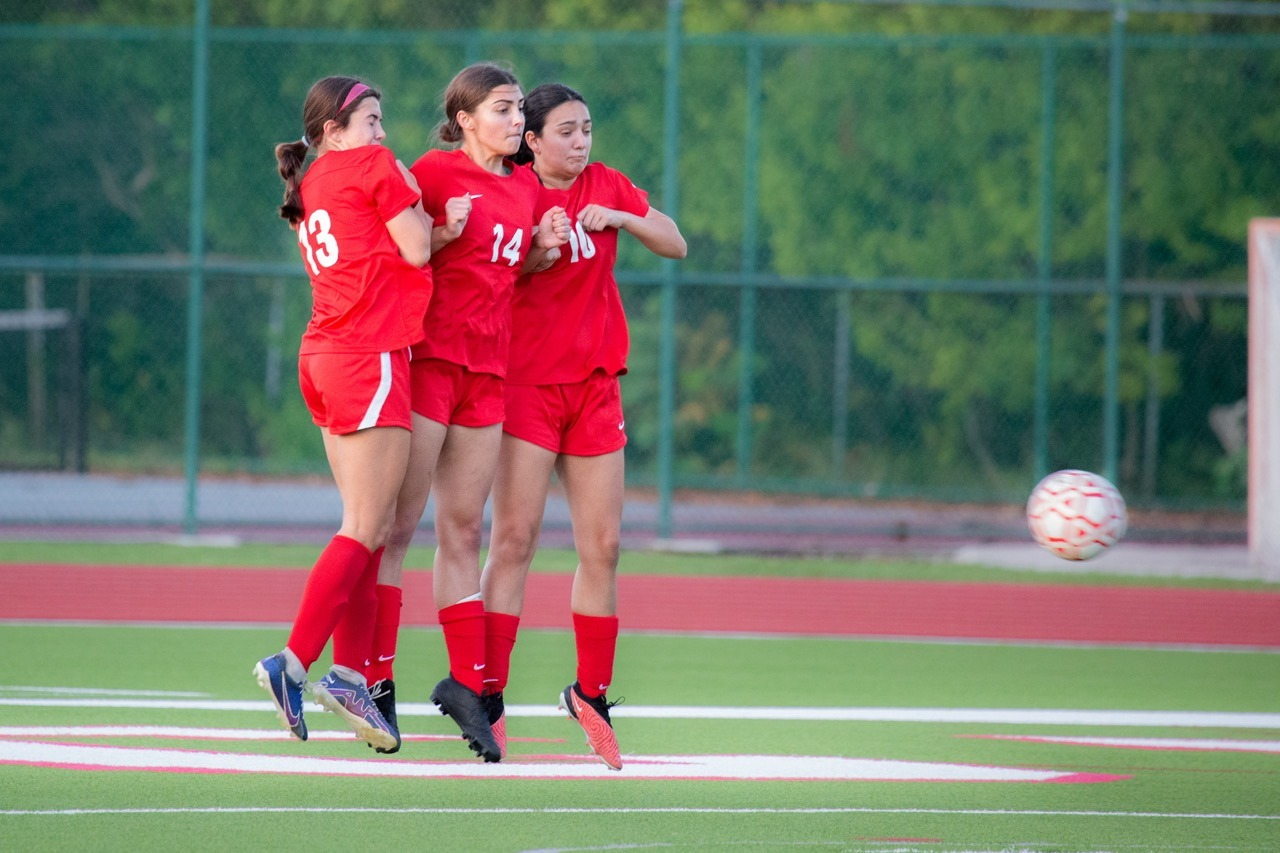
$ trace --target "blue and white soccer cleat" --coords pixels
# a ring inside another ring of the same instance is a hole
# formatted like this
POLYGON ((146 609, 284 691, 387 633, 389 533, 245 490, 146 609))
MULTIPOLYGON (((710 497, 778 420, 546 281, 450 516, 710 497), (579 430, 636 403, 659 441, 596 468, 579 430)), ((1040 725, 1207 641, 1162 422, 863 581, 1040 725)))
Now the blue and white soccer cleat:
POLYGON ((313 697, 319 706, 338 715, 350 726, 357 736, 379 751, 394 752, 399 748, 401 740, 398 732, 383 716, 365 685, 343 679, 331 670, 326 676, 312 686, 313 697))
POLYGON ((303 690, 306 682, 297 682, 287 674, 285 657, 283 652, 263 659, 256 664, 254 671, 258 684, 270 694, 277 711, 277 715, 288 730, 300 740, 306 741, 308 737, 307 727, 303 716, 303 690))
MULTIPOLYGON (((369 693, 378 709, 389 726, 398 734, 398 718, 396 709, 395 686, 393 679, 388 678, 379 680, 369 687, 369 693)), ((377 748, 377 752, 387 754, 397 752, 400 744, 399 739, 395 748, 377 748)))

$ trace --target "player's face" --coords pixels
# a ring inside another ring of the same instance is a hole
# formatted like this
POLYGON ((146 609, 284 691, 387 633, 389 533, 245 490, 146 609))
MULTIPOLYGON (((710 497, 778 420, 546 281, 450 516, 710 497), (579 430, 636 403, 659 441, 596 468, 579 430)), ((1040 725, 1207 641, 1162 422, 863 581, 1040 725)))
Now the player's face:
POLYGON ((471 134, 480 147, 490 154, 501 156, 510 156, 518 150, 522 132, 524 127, 523 95, 519 87, 514 85, 504 85, 491 90, 486 99, 473 112, 464 114, 470 119, 461 123, 465 133, 471 134))
POLYGON ((589 160, 592 141, 592 126, 590 114, 586 104, 580 101, 568 101, 554 108, 547 114, 541 137, 530 138, 529 145, 535 156, 536 166, 540 175, 550 179, 573 180, 584 170, 589 160))
POLYGON ((326 139, 330 150, 345 150, 373 144, 381 144, 385 137, 382 122, 382 115, 379 98, 366 97, 359 103, 345 128, 339 128, 332 122, 333 129, 327 133, 326 139))

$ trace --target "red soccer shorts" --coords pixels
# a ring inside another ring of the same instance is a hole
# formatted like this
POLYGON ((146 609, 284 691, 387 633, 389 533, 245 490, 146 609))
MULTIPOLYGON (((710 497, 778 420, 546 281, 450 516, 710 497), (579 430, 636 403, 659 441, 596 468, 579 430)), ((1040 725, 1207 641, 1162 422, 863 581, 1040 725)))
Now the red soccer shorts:
POLYGON ((381 353, 316 353, 299 356, 299 382, 303 397, 315 423, 335 435, 343 435, 372 427, 398 427, 411 430, 409 353, 407 349, 381 353))
POLYGON ((463 366, 439 359, 426 358, 412 360, 410 372, 412 411, 440 424, 478 428, 501 423, 504 417, 503 383, 501 378, 493 374, 473 372, 463 366))
POLYGON ((579 456, 599 456, 621 449, 626 443, 625 425, 618 377, 598 370, 579 383, 544 385, 505 385, 506 417, 503 432, 560 454, 579 456))

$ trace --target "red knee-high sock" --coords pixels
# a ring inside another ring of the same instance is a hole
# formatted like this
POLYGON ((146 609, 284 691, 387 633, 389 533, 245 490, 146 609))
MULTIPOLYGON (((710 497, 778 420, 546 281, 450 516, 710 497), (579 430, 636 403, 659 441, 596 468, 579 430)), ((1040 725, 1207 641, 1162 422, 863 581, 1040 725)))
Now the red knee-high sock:
POLYGON ((366 676, 368 683, 372 685, 381 680, 393 678, 393 660, 396 653, 402 606, 402 591, 400 587, 380 584, 376 586, 377 608, 377 616, 375 622, 370 663, 366 668, 366 676))
POLYGON ((485 612, 485 627, 486 625, 484 684, 487 693, 501 693, 507 685, 510 667, 510 658, 517 636, 520 616, 495 612, 485 612))
POLYGON ((369 654, 373 641, 375 621, 378 603, 375 593, 376 581, 383 551, 381 546, 371 554, 364 570, 350 593, 347 605, 334 631, 333 638, 333 663, 363 673, 369 662, 369 654))
POLYGON ((319 656, 338 623, 346 606, 352 589, 359 580, 371 557, 369 550, 361 542, 336 534, 322 552, 309 575, 287 645, 297 655, 304 667, 309 668, 319 656))
POLYGON ((577 680, 583 694, 592 699, 606 692, 612 680, 619 621, 617 616, 601 617, 572 613, 577 655, 577 680))
POLYGON ((442 609, 437 614, 443 630, 450 666, 450 673, 453 678, 478 694, 482 693, 485 664, 485 629, 484 604, 478 600, 461 602, 442 609))

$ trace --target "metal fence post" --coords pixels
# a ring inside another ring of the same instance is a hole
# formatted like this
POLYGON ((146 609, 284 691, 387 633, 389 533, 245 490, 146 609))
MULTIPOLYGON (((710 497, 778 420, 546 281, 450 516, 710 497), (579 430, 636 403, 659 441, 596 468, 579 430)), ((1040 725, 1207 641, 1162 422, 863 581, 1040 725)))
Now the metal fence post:
POLYGON ((1163 333, 1165 317, 1165 296, 1153 293, 1150 298, 1150 311, 1148 341, 1148 356, 1149 360, 1146 407, 1144 422, 1143 464, 1142 469, 1142 494, 1149 500, 1155 499, 1159 459, 1160 401, 1159 362, 1163 351, 1163 333))
MULTIPOLYGON (((744 215, 741 254, 741 272, 748 277, 756 272, 758 263, 758 203, 762 50, 757 42, 747 47, 746 66, 743 209, 744 215)), ((745 487, 751 475, 752 441, 752 411, 754 407, 754 365, 757 288, 752 282, 742 284, 739 326, 739 351, 740 355, 737 438, 737 475, 739 483, 745 487)))
POLYGON ((1041 184, 1038 274, 1041 290, 1036 301, 1036 358, 1033 418, 1033 472, 1036 483, 1048 474, 1048 426, 1051 323, 1051 298, 1049 290, 1052 277, 1052 260, 1055 156, 1054 145, 1056 114, 1056 47, 1052 39, 1045 39, 1042 60, 1041 96, 1041 184))
MULTIPOLYGON (((673 533, 672 502, 674 458, 674 422, 676 375, 675 317, 677 273, 675 261, 663 258, 659 374, 659 414, 657 483, 659 503, 658 534, 659 538, 669 538, 673 533)), ((663 204, 670 216, 678 218, 678 177, 679 155, 678 146, 682 24, 682 0, 669 0, 668 7, 666 49, 667 62, 664 90, 663 204)))
POLYGON ((1103 475, 1113 482, 1117 480, 1119 436, 1119 354, 1122 265, 1121 227, 1125 34, 1127 15, 1127 0, 1116 0, 1112 21, 1110 45, 1108 142, 1106 276, 1107 304, 1104 363, 1105 373, 1103 426, 1103 475))
POLYGON ((210 0, 196 0, 193 28, 192 129, 191 194, 189 220, 189 254, 190 266, 188 290, 184 455, 184 469, 186 490, 183 531, 194 534, 198 527, 197 486, 199 464, 201 339, 204 275, 204 222, 210 9, 210 0))

